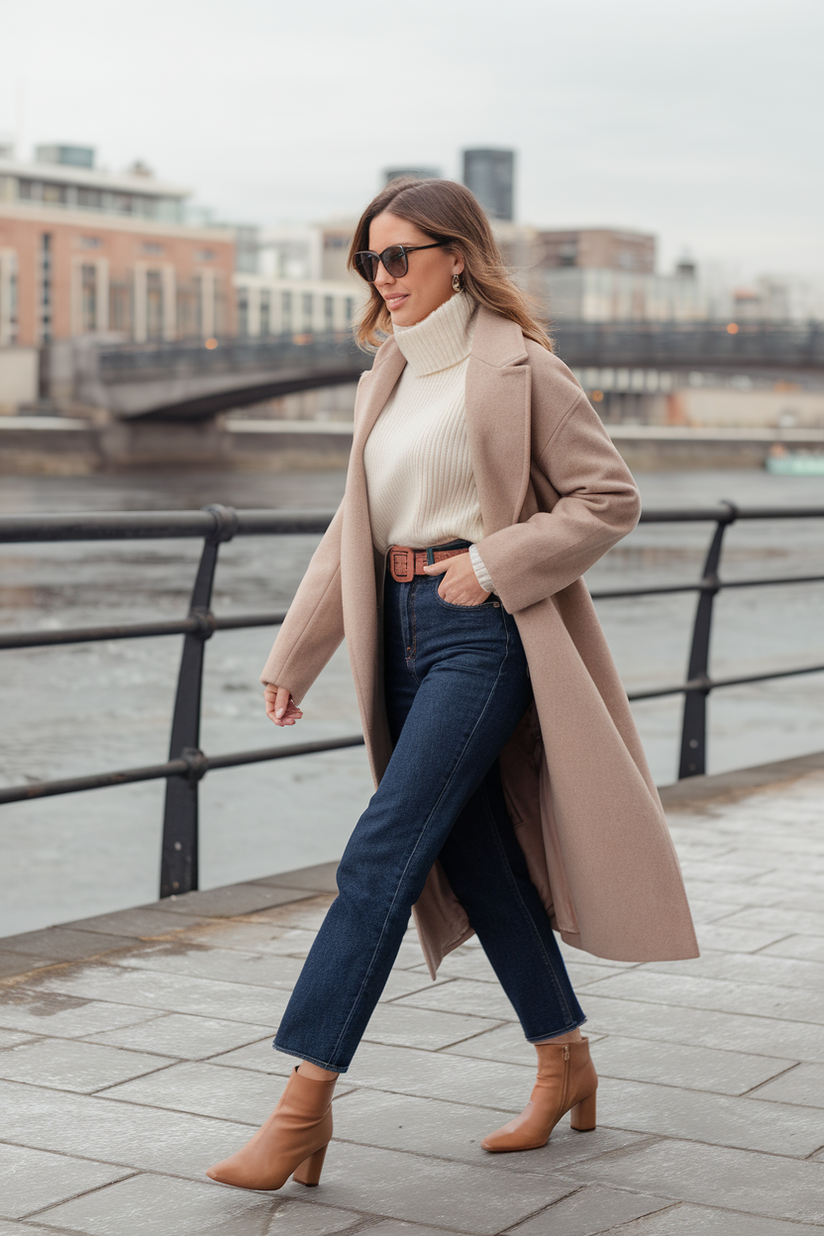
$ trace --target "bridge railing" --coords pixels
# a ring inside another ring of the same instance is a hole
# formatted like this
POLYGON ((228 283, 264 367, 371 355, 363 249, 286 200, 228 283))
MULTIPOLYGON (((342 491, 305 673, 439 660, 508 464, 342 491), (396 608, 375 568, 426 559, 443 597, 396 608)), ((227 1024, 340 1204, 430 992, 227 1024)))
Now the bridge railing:
MULTIPOLYGON (((299 744, 290 744, 211 756, 200 750, 201 701, 205 644, 215 631, 278 625, 286 614, 283 610, 221 618, 211 612, 212 589, 220 545, 238 536, 259 535, 320 534, 328 527, 333 512, 239 510, 214 504, 200 511, 31 515, 0 515, 0 543, 115 541, 190 537, 204 540, 187 616, 177 621, 134 623, 50 631, 23 631, 0 634, 0 650, 180 634, 184 636, 167 762, 0 789, 0 804, 151 780, 166 779, 160 886, 161 898, 198 888, 198 784, 207 771, 363 745, 362 734, 299 744)), ((702 774, 706 766, 706 720, 708 696, 717 689, 824 671, 824 662, 728 678, 712 678, 708 669, 714 601, 721 590, 824 582, 824 574, 723 580, 718 573, 725 531, 736 521, 824 518, 824 506, 743 508, 726 501, 717 507, 642 512, 642 524, 711 523, 713 531, 700 578, 658 586, 594 590, 593 600, 632 599, 681 593, 698 593, 685 681, 629 693, 630 702, 679 695, 684 697, 679 779, 702 774)))
MULTIPOLYGON (((657 367, 676 370, 773 370, 824 371, 824 323, 815 321, 806 323, 702 321, 693 322, 593 321, 558 319, 548 323, 563 361, 574 366, 657 367)), ((99 374, 103 383, 146 379, 150 374, 241 372, 252 369, 350 361, 363 367, 371 362, 356 346, 351 332, 289 332, 276 335, 227 337, 209 341, 211 348, 201 340, 97 345, 99 374)))
POLYGON ((158 342, 147 344, 98 345, 98 364, 101 381, 145 380, 154 373, 166 375, 171 372, 193 374, 230 373, 271 368, 304 368, 325 363, 332 365, 350 362, 365 366, 372 360, 357 348, 350 331, 322 333, 295 333, 250 337, 227 337, 209 341, 209 347, 201 340, 158 342))

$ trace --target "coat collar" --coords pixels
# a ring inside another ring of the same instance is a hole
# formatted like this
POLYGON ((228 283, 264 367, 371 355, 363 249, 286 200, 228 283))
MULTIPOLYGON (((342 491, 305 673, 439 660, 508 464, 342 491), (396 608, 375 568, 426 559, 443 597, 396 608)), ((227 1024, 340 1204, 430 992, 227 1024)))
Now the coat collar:
MULTIPOLYGON (((480 305, 466 377, 467 428, 477 490, 487 534, 517 522, 528 489, 530 461, 530 412, 531 372, 521 327, 480 305)), ((379 348, 372 369, 361 378, 350 471, 359 475, 363 472, 363 449, 367 438, 407 363, 394 338, 390 336, 379 348)))
POLYGON ((492 367, 501 368, 524 364, 528 359, 522 331, 518 324, 495 313, 481 304, 478 311, 477 324, 473 340, 472 357, 492 367))

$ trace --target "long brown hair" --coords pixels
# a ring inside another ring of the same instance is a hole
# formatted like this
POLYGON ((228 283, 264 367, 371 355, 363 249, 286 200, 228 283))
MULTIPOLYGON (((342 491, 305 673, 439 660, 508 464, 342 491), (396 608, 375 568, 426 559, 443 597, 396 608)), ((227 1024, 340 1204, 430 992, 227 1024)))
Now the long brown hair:
MULTIPOLYGON (((516 284, 506 267, 484 211, 475 196, 463 185, 449 180, 401 178, 391 182, 370 202, 358 223, 348 257, 348 269, 354 269, 354 253, 369 249, 369 231, 372 220, 386 211, 414 225, 435 240, 446 242, 448 248, 462 256, 465 264, 460 280, 471 297, 494 312, 518 324, 526 337, 552 351, 552 344, 538 317, 539 307, 516 284)), ((373 350, 391 330, 391 317, 384 300, 373 284, 370 298, 355 325, 356 340, 362 348, 373 350)))

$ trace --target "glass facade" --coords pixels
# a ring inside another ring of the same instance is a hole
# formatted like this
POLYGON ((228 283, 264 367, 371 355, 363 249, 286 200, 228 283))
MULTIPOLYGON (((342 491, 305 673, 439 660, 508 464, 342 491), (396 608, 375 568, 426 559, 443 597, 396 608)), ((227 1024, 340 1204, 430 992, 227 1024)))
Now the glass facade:
POLYGON ((17 197, 20 201, 60 206, 70 209, 92 210, 125 215, 131 215, 168 222, 183 222, 183 203, 181 198, 104 189, 99 187, 69 184, 36 177, 22 177, 17 180, 17 197))

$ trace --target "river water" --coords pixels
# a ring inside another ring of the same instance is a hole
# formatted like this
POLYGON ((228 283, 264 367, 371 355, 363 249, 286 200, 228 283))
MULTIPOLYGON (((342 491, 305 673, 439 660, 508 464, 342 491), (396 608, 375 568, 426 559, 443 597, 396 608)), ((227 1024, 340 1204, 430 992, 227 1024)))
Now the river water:
MULTIPOLYGON (((167 638, 0 652, 0 783, 7 785, 164 761, 168 734, 181 640, 167 638)), ((0 935, 153 900, 157 897, 163 783, 147 783, 0 807, 0 935)), ((371 790, 363 750, 357 749, 210 773, 201 784, 201 888, 337 858, 371 790)), ((46 629, 184 616, 201 544, 191 540, 0 547, 0 622, 5 629, 46 629)), ((11 512, 196 508, 214 501, 241 507, 333 508, 343 492, 342 472, 275 474, 204 473, 2 479, 0 511, 11 512)), ((274 632, 258 630, 217 633, 207 646, 202 747, 216 753, 356 732, 359 722, 344 649, 339 651, 306 700, 301 727, 275 732, 263 714, 258 677, 274 632)), ((824 661, 824 584, 725 592, 716 601, 711 671, 719 677, 824 661)), ((710 701, 709 772, 718 772, 824 748, 824 674, 717 691, 710 701)), ((684 676, 695 595, 598 603, 599 614, 628 691, 678 681, 684 676)), ((213 605, 218 614, 261 611, 288 603, 318 538, 241 538, 221 549, 213 605)), ((743 505, 824 504, 824 480, 735 471, 641 473, 637 477, 647 508, 699 505, 729 498, 743 505)), ((704 524, 641 526, 587 575, 591 589, 698 578, 711 528, 704 524)), ((822 572, 824 520, 737 524, 728 532, 721 571, 727 579, 822 572)), ((681 700, 667 699, 636 704, 634 710, 656 780, 663 785, 676 778, 681 700)))

